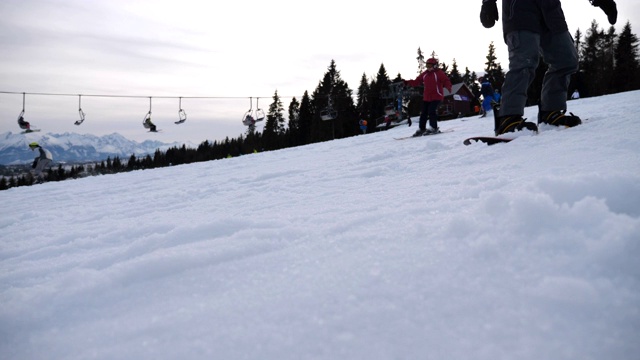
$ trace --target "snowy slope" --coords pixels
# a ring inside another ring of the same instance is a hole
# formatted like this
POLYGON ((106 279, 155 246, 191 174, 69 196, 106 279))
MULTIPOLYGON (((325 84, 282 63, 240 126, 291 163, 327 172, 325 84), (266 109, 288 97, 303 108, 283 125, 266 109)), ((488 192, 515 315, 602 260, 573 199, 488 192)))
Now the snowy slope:
MULTIPOLYGON (((640 146, 640 126, 635 115, 640 91, 569 102, 570 111, 590 120, 579 127, 564 130, 546 129, 539 136, 522 137, 508 144, 462 146, 464 137, 492 133, 492 121, 484 119, 442 121, 441 127, 455 132, 431 137, 398 141, 392 138, 413 133, 416 126, 301 147, 210 162, 16 188, 0 192, 0 359, 446 359, 450 360, 637 359, 640 352, 640 146)), ((524 116, 535 119, 536 109, 528 108, 524 116)))

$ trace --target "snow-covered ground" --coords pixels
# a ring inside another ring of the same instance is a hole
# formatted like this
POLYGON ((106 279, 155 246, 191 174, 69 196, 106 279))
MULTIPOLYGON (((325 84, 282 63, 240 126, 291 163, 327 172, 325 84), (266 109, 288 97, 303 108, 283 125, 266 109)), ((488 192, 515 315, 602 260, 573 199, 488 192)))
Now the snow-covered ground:
MULTIPOLYGON (((439 125, 454 132, 431 137, 397 141, 392 138, 414 133, 416 126, 301 147, 203 163, 17 188, 0 192, 0 359, 51 359, 445 359, 449 360, 638 359, 640 346, 640 124, 637 114, 640 91, 569 102, 569 110, 589 120, 579 127, 562 130, 544 128, 538 136, 521 137, 509 144, 464 146, 461 141, 468 136, 493 133, 492 119, 451 120, 439 125)), ((537 109, 528 107, 525 116, 535 120, 537 109)))

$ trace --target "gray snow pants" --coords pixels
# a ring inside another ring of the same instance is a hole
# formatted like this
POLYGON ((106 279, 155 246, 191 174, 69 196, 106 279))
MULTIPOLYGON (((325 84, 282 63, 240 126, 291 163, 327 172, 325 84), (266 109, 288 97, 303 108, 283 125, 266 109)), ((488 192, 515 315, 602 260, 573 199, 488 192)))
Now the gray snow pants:
POLYGON ((511 115, 523 115, 527 99, 527 89, 534 79, 540 56, 549 67, 544 77, 539 107, 541 111, 566 110, 567 94, 571 74, 575 73, 578 69, 578 55, 572 37, 568 31, 555 34, 550 33, 540 34, 528 31, 514 31, 505 35, 505 41, 508 47, 509 55, 509 69, 502 88, 502 94, 500 110, 500 116, 511 115))
POLYGON ((44 170, 51 162, 53 160, 47 159, 39 159, 34 170, 33 171, 34 176, 41 177, 44 170))

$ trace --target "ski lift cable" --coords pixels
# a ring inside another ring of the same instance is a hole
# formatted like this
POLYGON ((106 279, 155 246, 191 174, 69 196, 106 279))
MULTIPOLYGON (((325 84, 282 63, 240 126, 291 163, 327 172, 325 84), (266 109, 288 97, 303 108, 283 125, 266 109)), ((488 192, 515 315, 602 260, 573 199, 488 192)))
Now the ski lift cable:
MULTIPOLYGON (((158 99, 181 99, 179 98, 188 99, 241 99, 252 98, 254 97, 242 96, 159 96, 137 95, 102 94, 80 94, 81 96, 88 97, 120 98, 147 98, 152 97, 158 99)), ((4 91, 0 91, 0 94, 23 94, 43 96, 78 96, 78 94, 60 93, 54 93, 36 92, 30 93, 22 92, 4 91)), ((300 97, 295 95, 288 96, 278 95, 279 98, 287 98, 300 97)), ((259 96, 262 97, 271 97, 269 96, 259 96)))

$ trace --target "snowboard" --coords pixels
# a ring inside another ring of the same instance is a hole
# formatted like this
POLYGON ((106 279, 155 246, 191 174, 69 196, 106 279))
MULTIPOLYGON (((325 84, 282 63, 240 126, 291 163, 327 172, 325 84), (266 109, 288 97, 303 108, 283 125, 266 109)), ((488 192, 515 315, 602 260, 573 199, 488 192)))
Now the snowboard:
POLYGON ((492 145, 500 143, 507 143, 513 140, 515 138, 507 138, 491 136, 479 136, 475 137, 472 137, 468 138, 463 141, 464 145, 469 145, 473 143, 471 142, 482 142, 487 144, 488 145, 492 145))
POLYGON ((441 131, 437 133, 427 134, 419 136, 412 136, 414 135, 404 137, 396 138, 393 139, 398 140, 404 140, 412 138, 419 138, 432 136, 447 133, 452 132, 455 130, 453 129, 448 129, 444 130, 441 130, 441 131))
POLYGON ((34 132, 38 132, 42 129, 29 129, 31 130, 26 130, 20 133, 23 134, 34 132))

